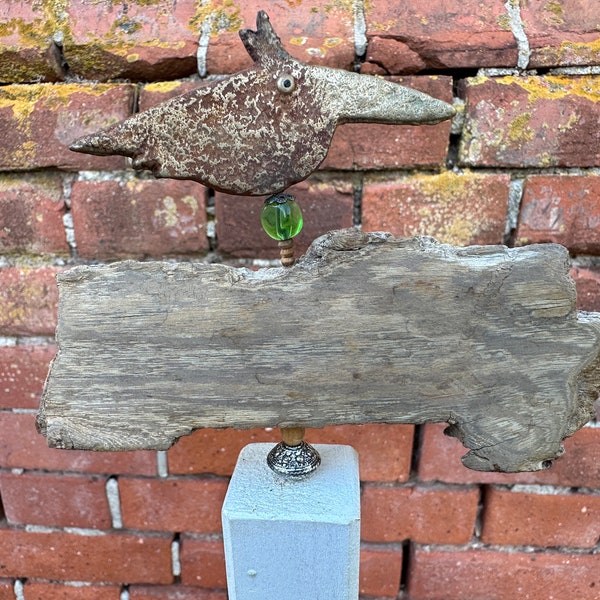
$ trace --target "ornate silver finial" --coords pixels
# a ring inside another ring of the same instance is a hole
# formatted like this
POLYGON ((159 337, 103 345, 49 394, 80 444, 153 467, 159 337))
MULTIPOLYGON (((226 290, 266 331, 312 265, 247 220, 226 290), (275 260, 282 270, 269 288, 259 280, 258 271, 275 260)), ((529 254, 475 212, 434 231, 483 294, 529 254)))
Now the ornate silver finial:
POLYGON ((320 465, 321 461, 320 455, 315 448, 303 440, 304 432, 304 428, 285 428, 281 429, 283 441, 277 444, 269 453, 267 457, 267 464, 274 471, 282 475, 289 476, 300 476, 308 474, 312 472, 320 465))

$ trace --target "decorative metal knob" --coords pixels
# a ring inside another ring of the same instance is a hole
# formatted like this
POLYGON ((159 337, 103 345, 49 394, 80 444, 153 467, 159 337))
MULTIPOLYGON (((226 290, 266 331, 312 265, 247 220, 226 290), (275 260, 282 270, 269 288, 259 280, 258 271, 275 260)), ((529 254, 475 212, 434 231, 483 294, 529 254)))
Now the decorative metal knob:
POLYGON ((282 428, 282 433, 283 441, 277 444, 269 453, 267 457, 267 464, 274 471, 282 475, 289 476, 299 476, 306 475, 312 472, 320 465, 321 461, 320 455, 315 448, 303 440, 304 432, 304 428, 282 428))

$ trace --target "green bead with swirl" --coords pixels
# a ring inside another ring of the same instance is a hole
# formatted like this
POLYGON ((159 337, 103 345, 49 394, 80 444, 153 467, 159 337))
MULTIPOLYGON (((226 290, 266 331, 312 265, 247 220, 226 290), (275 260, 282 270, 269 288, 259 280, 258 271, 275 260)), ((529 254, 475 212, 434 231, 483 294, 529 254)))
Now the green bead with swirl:
POLYGON ((293 195, 287 194, 275 194, 266 199, 261 214, 261 224, 265 232, 272 238, 280 241, 290 239, 297 235, 301 231, 303 224, 303 218, 301 210, 293 195))

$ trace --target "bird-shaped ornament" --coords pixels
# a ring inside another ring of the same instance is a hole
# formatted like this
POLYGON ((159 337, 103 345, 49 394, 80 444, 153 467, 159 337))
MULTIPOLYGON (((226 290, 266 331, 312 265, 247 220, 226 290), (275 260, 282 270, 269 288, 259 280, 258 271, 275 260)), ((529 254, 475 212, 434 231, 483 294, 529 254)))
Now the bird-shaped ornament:
POLYGON ((101 131, 78 139, 69 147, 74 151, 98 155, 123 155, 131 158, 135 169, 149 169, 156 177, 193 180, 225 193, 249 196, 275 194, 308 177, 325 159, 337 125, 349 122, 367 122, 391 124, 435 124, 455 115, 452 106, 425 94, 379 78, 326 67, 308 65, 293 58, 285 51, 265 12, 261 10, 257 16, 257 30, 240 30, 240 37, 254 63, 252 67, 217 81, 205 82, 193 90, 101 131))

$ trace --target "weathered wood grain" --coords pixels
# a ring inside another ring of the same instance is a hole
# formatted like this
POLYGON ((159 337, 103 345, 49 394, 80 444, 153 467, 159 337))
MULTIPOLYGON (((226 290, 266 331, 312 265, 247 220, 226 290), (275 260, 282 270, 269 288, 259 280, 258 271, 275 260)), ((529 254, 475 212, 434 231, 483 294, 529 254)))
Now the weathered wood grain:
POLYGON ((562 246, 547 244, 514 249, 499 247, 454 248, 427 238, 395 239, 385 234, 365 234, 348 229, 321 237, 295 267, 253 271, 212 264, 131 261, 101 266, 80 266, 59 275, 60 300, 57 356, 49 374, 38 419, 39 427, 53 447, 101 450, 166 449, 179 437, 201 427, 322 426, 326 424, 381 422, 394 423, 449 422, 449 431, 471 450, 462 461, 473 469, 512 471, 541 469, 562 452, 562 441, 589 420, 599 388, 600 313, 576 313, 574 284, 568 273, 568 254, 562 246))

